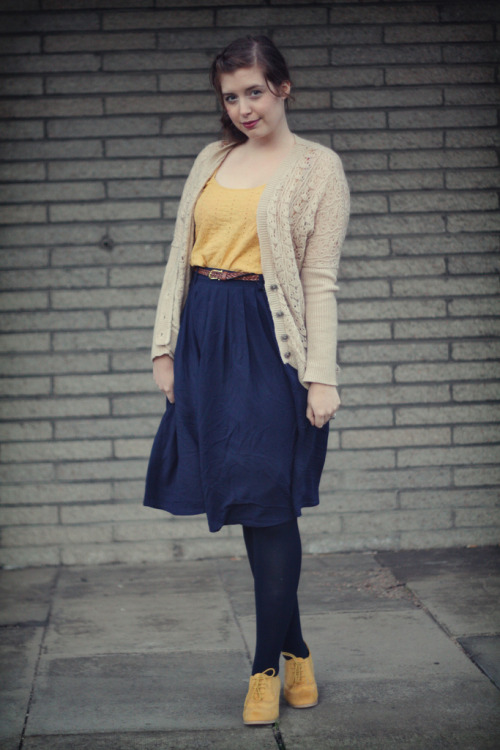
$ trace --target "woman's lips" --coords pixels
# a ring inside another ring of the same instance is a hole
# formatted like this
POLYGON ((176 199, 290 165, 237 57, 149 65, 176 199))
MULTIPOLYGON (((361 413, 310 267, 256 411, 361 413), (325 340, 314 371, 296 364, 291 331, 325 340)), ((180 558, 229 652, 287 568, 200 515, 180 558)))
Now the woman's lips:
POLYGON ((248 129, 252 129, 259 121, 259 119, 258 119, 251 121, 242 123, 244 127, 248 129))

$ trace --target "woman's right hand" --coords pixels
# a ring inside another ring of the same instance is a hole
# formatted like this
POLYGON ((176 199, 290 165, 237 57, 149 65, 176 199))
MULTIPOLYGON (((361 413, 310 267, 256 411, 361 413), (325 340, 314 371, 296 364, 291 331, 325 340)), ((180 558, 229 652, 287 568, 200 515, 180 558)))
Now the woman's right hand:
POLYGON ((158 387, 166 396, 170 403, 175 403, 174 390, 174 363, 172 358, 168 355, 163 355, 153 359, 153 377, 155 382, 158 387))

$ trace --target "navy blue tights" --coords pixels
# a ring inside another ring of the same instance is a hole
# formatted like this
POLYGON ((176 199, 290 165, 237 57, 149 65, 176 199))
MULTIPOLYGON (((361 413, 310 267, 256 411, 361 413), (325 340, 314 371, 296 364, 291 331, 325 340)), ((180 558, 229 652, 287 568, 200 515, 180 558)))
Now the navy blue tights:
POLYGON ((308 656, 309 651, 302 637, 297 592, 300 575, 302 551, 297 519, 269 527, 253 527, 243 526, 243 533, 251 569, 254 578, 257 630, 255 657, 252 670, 252 675, 273 667, 278 674, 280 652, 286 651, 303 658, 308 656))

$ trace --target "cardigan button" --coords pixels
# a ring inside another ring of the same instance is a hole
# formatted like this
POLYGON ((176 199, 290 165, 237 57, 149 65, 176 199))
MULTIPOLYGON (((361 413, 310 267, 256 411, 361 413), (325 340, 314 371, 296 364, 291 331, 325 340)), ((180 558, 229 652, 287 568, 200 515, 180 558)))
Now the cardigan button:
POLYGON ((288 359, 289 357, 290 359, 291 354, 290 352, 285 352, 283 356, 288 359))
POLYGON ((283 310, 282 312, 281 310, 276 312, 276 317, 280 318, 284 316, 283 310))
POLYGON ((282 341, 284 341, 288 340, 289 336, 286 334, 282 334, 284 335, 280 335, 282 336, 280 337, 282 341))
POLYGON ((278 289, 278 286, 276 284, 272 284, 270 287, 270 290, 274 291, 278 289))

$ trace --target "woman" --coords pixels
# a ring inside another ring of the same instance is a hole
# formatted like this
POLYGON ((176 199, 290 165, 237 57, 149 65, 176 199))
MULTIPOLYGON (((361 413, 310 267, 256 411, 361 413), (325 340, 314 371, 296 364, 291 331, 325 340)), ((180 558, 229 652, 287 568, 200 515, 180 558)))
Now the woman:
POLYGON ((291 91, 290 76, 283 56, 266 36, 234 40, 213 62, 210 77, 223 111, 224 141, 212 143, 200 152, 188 177, 180 203, 172 245, 158 305, 152 352, 154 381, 167 396, 167 407, 153 446, 146 483, 145 505, 182 515, 206 513, 211 532, 227 524, 241 524, 255 586, 257 632, 256 649, 243 715, 245 724, 268 724, 279 718, 279 656, 285 654, 285 700, 295 708, 316 706, 318 695, 311 655, 302 637, 297 594, 301 563, 301 544, 297 521, 303 507, 319 504, 318 487, 326 453, 329 424, 340 404, 336 386, 336 272, 349 215, 349 192, 339 157, 332 150, 294 135, 287 126, 286 107, 291 91))

